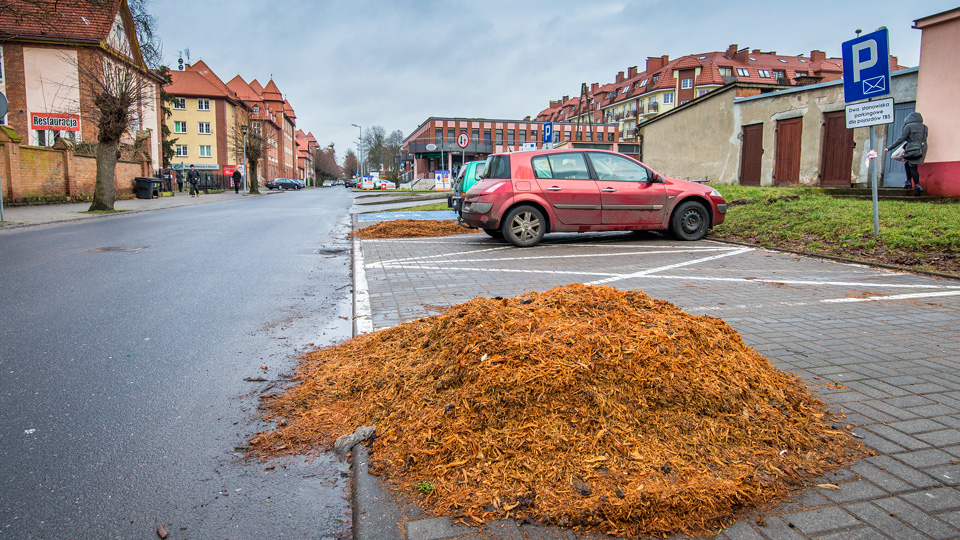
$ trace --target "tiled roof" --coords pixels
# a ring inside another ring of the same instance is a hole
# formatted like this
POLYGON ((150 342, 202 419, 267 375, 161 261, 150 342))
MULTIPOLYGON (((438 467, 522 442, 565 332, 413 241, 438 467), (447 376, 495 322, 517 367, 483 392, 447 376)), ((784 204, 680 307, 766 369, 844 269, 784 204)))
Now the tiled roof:
POLYGON ((282 95, 277 86, 271 78, 261 92, 261 93, 265 101, 271 101, 284 102, 282 95))
POLYGON ((238 98, 237 94, 226 85, 222 81, 202 60, 200 60, 186 68, 186 72, 194 72, 199 74, 209 82, 218 91, 218 95, 235 102, 238 98))
POLYGON ((256 79, 253 79, 249 84, 249 85, 258 95, 262 95, 264 89, 256 79))
POLYGON ((108 0, 101 2, 87 2, 55 0, 1 0, 0 5, 0 37, 6 37, 58 41, 62 40, 95 43, 101 43, 108 37, 120 5, 119 0, 108 0))
POLYGON ((263 101, 261 97, 257 91, 244 81, 238 74, 225 85, 238 96, 238 97, 245 102, 252 103, 263 101))
POLYGON ((179 97, 188 96, 209 97, 213 98, 218 97, 233 97, 226 94, 200 73, 192 71, 171 71, 170 76, 172 82, 164 87, 165 91, 179 97))

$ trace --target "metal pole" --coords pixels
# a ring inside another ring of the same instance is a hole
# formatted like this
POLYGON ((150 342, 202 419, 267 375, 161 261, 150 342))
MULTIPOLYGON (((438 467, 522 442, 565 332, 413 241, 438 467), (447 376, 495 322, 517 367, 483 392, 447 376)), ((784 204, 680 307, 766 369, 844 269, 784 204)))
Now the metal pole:
MULTIPOLYGON (((874 237, 880 237, 879 228, 878 197, 878 183, 877 164, 882 154, 877 152, 877 157, 875 157, 870 167, 871 171, 872 196, 873 206, 873 215, 874 237)), ((876 151, 876 137, 875 126, 870 126, 870 145, 872 150, 876 151)))
POLYGON ((0 222, 4 221, 3 198, 3 194, 4 192, 3 187, 2 176, 0 176, 0 222))
POLYGON ((243 185, 243 196, 247 195, 247 183, 248 167, 246 151, 246 146, 247 134, 245 130, 243 133, 243 160, 244 164, 243 185))

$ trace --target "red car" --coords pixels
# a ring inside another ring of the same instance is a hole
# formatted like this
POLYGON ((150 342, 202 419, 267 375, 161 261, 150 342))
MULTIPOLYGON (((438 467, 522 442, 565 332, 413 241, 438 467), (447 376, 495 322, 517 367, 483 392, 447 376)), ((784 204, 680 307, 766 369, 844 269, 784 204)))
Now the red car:
POLYGON ((461 214, 463 221, 472 226, 480 228, 493 237, 503 237, 518 247, 535 246, 547 232, 570 232, 638 230, 670 231, 680 240, 698 240, 705 236, 709 228, 724 222, 726 202, 717 190, 697 183, 664 177, 640 162, 622 154, 601 150, 555 149, 491 155, 487 160, 483 179, 466 192, 461 214))

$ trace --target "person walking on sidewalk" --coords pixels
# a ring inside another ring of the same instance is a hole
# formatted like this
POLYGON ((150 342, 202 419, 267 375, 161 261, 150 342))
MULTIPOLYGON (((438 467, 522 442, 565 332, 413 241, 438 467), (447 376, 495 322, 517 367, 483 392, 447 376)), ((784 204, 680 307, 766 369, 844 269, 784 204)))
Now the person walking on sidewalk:
POLYGON ((189 171, 187 175, 187 180, 190 185, 190 197, 199 197, 199 192, 198 185, 200 177, 200 173, 195 168, 192 164, 189 171))
POLYGON ((235 170, 232 174, 232 178, 234 185, 235 189, 235 193, 239 194, 239 192, 241 181, 241 174, 239 170, 235 170))
POLYGON ((905 143, 903 157, 908 183, 903 189, 913 189, 916 195, 920 196, 925 190, 920 184, 918 165, 923 163, 927 148, 926 144, 928 129, 923 123, 922 115, 918 112, 913 112, 908 115, 902 130, 901 136, 888 147, 884 149, 886 153, 892 148, 896 148, 905 143))
POLYGON ((183 191, 184 183, 184 176, 182 170, 178 169, 176 171, 176 180, 178 188, 178 192, 182 192, 183 191))

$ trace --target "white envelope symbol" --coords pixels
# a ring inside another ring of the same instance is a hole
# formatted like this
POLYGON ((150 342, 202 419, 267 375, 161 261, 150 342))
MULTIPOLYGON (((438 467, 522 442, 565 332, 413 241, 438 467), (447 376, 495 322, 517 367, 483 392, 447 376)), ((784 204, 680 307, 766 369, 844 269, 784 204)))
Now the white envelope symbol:
POLYGON ((885 90, 885 79, 883 75, 876 77, 863 80, 863 94, 867 94, 881 92, 885 90))

